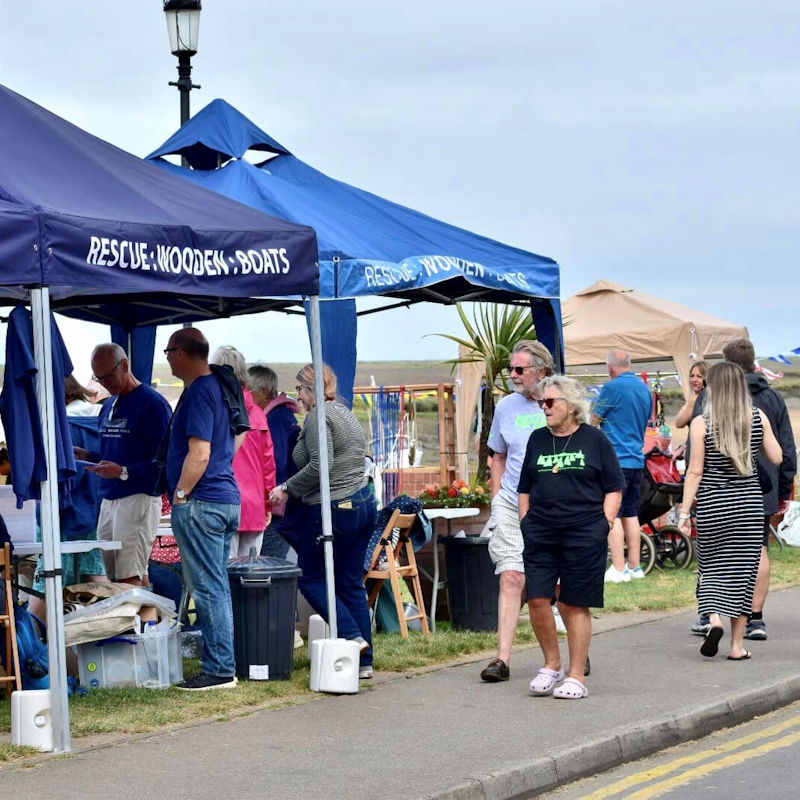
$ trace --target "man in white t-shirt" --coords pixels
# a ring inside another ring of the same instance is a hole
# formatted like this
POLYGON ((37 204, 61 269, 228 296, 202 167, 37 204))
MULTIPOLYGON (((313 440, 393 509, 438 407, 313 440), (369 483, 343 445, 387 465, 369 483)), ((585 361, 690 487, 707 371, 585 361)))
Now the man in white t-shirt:
POLYGON ((523 557, 523 539, 521 534, 517 491, 521 469, 530 435, 535 429, 546 426, 545 416, 538 404, 537 388, 540 381, 554 372, 553 359, 547 348, 537 341, 523 340, 516 344, 510 359, 509 371, 515 392, 500 400, 496 407, 488 440, 492 453, 491 475, 493 499, 491 517, 488 524, 491 537, 487 548, 500 578, 500 590, 498 602, 498 654, 480 674, 484 682, 508 681, 510 657, 524 596, 525 580, 523 557))

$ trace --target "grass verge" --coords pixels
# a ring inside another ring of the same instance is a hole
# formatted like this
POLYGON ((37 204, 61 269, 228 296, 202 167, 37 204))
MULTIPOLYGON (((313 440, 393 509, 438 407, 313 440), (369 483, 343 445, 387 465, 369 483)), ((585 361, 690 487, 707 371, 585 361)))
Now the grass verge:
MULTIPOLYGON (((209 718, 226 719, 264 708, 295 704, 317 696, 309 691, 309 662, 304 648, 296 651, 294 673, 291 680, 279 682, 241 682, 235 690, 194 694, 171 689, 160 691, 141 689, 96 690, 70 700, 72 735, 76 738, 105 734, 135 734, 209 718)), ((467 656, 493 650, 497 641, 494 633, 450 630, 445 622, 438 626, 437 634, 427 637, 412 632, 407 641, 396 635, 378 634, 375 643, 376 655, 375 666, 378 673, 402 672, 455 662, 467 656)), ((687 570, 654 571, 645 580, 606 587, 606 608, 597 611, 597 615, 641 611, 668 611, 691 607, 694 602, 696 572, 691 568, 687 570)), ((774 589, 800 583, 800 549, 772 547, 770 552, 772 563, 772 585, 774 589)), ((0 743, 0 763, 28 756, 33 750, 0 743)), ((529 623, 521 623, 516 640, 519 646, 536 642, 529 623)), ((0 699, 0 731, 10 731, 10 704, 0 699)), ((197 662, 185 661, 185 674, 190 677, 198 668, 197 662)))

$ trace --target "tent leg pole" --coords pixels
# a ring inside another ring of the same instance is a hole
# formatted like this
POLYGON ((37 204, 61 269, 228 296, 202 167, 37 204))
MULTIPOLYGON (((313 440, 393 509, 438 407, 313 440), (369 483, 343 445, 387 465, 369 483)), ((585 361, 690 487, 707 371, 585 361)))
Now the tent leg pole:
MULTIPOLYGON (((55 438, 55 398, 52 374, 52 345, 49 288, 44 287, 31 290, 32 328, 37 375, 36 392, 46 451, 46 480, 41 483, 41 528, 46 595, 48 645, 54 753, 62 753, 71 750, 66 664, 66 651, 63 618, 59 506, 55 438)), ((64 388, 59 387, 59 402, 64 388)))
POLYGON ((320 468, 319 472, 321 503, 321 509, 324 550, 330 638, 334 639, 338 638, 338 630, 336 608, 331 505, 329 471, 329 457, 327 445, 327 432, 323 369, 319 295, 313 295, 309 300, 312 360, 315 377, 315 391, 318 425, 318 441, 320 468))

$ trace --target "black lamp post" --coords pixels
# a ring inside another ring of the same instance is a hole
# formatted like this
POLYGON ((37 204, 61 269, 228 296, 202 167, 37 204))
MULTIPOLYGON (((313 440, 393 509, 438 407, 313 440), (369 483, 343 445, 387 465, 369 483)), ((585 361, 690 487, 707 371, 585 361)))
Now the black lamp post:
POLYGON ((178 80, 169 84, 177 87, 180 93, 180 114, 181 126, 190 119, 190 90, 202 88, 191 81, 191 58, 197 51, 201 5, 201 0, 164 0, 164 10, 166 18, 171 52, 178 57, 178 80))

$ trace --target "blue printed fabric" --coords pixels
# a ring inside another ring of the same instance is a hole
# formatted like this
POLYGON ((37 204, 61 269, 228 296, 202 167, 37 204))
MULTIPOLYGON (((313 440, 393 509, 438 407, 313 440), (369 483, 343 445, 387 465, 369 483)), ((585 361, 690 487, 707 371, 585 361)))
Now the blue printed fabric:
POLYGON ((371 568, 371 561, 374 550, 383 533, 386 526, 395 510, 399 510, 403 514, 416 514, 417 518, 410 534, 414 547, 415 552, 422 548, 430 539, 432 535, 432 526, 424 512, 423 506, 420 500, 406 495, 399 495, 384 508, 378 511, 373 533, 369 540, 365 553, 364 564, 365 573, 371 568))

